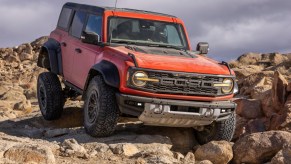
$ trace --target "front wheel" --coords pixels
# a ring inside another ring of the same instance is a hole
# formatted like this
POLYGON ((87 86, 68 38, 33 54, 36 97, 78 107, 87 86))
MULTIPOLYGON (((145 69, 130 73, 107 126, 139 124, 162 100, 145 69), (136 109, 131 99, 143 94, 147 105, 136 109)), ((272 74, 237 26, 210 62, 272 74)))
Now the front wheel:
POLYGON ((210 125, 206 126, 204 130, 199 132, 200 131, 196 131, 196 137, 197 139, 200 144, 205 144, 209 142, 214 140, 215 141, 223 140, 227 141, 231 141, 231 140, 233 136, 234 135, 236 122, 235 113, 233 112, 228 119, 220 122, 215 122, 210 125))
POLYGON ((101 76, 95 76, 91 81, 87 89, 86 98, 84 106, 84 125, 87 133, 94 137, 105 137, 111 135, 115 130, 119 116, 119 112, 118 107, 116 101, 115 92, 114 88, 111 87, 106 84, 101 76))

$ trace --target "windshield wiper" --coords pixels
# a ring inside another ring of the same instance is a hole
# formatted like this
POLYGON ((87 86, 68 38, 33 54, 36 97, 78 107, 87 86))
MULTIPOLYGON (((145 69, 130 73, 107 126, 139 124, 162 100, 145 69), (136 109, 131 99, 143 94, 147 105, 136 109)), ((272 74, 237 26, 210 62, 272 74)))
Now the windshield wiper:
POLYGON ((129 41, 123 40, 112 40, 112 43, 116 43, 127 44, 132 44, 136 45, 138 43, 136 42, 129 41))
POLYGON ((155 44, 150 44, 147 46, 154 47, 161 47, 170 48, 182 51, 186 51, 186 50, 180 47, 169 45, 155 44))

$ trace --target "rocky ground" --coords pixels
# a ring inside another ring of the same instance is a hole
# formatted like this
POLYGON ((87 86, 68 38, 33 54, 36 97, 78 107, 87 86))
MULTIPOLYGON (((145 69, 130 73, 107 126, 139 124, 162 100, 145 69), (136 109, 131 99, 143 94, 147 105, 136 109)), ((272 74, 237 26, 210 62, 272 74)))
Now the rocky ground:
POLYGON ((233 142, 216 141, 200 146, 195 139, 192 129, 156 127, 145 126, 135 119, 129 118, 121 118, 116 132, 113 136, 105 138, 93 138, 87 135, 82 126, 83 121, 82 102, 77 100, 70 100, 66 102, 64 114, 60 120, 49 122, 44 120, 39 111, 36 96, 36 82, 38 74, 46 70, 36 67, 36 61, 40 46, 48 39, 44 37, 30 43, 21 45, 17 47, 0 49, 0 163, 132 163, 136 164, 153 163, 198 163, 202 164, 247 163, 291 163, 291 84, 287 83, 291 81, 291 54, 256 54, 252 53, 241 56, 238 60, 230 63, 239 78, 240 93, 235 100, 238 104, 237 115, 237 129, 233 142))

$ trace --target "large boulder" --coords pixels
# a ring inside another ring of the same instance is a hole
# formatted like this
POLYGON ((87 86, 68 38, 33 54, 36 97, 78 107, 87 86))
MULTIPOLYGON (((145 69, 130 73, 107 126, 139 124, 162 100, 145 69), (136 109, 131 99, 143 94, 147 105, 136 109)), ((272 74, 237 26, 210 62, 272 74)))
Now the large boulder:
POLYGON ((284 104, 285 104, 287 96, 287 88, 286 90, 288 83, 287 81, 277 70, 274 74, 274 78, 272 88, 272 99, 274 110, 275 108, 278 112, 279 111, 284 108, 284 104))
POLYGON ((241 138, 234 144, 233 149, 234 157, 233 162, 237 164, 244 163, 264 163, 270 161, 283 147, 283 145, 291 142, 291 133, 282 131, 270 131, 266 132, 260 133, 255 133, 245 136, 241 138))
POLYGON ((257 100, 239 99, 234 101, 237 103, 237 107, 236 111, 239 116, 249 119, 253 119, 258 118, 262 116, 263 116, 261 108, 261 102, 258 100, 257 100))
POLYGON ((225 141, 213 141, 203 145, 196 150, 195 155, 196 160, 200 161, 207 160, 211 161, 212 163, 217 164, 227 163, 231 161, 233 157, 232 146, 229 142, 225 141))

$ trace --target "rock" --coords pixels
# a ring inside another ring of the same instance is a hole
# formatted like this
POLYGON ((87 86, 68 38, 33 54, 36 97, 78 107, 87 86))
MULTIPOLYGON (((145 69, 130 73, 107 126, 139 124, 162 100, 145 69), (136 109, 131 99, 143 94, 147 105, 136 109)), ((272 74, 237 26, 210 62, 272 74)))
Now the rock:
POLYGON ((290 81, 286 89, 288 91, 286 92, 291 92, 291 83, 290 81))
POLYGON ((169 156, 173 157, 173 152, 171 150, 171 146, 169 145, 157 143, 150 143, 146 144, 135 144, 135 145, 141 153, 142 152, 150 154, 154 154, 158 152, 158 154, 169 156))
POLYGON ((215 164, 227 163, 231 161, 233 157, 232 148, 231 144, 229 142, 225 141, 213 141, 199 147, 195 153, 195 156, 196 160, 200 161, 204 160, 208 160, 215 164))
POLYGON ((264 118, 262 119, 255 119, 248 121, 247 125, 246 126, 246 133, 250 134, 251 133, 262 132, 266 131, 265 123, 265 119, 264 118))
POLYGON ((261 102, 258 100, 257 100, 239 99, 234 101, 238 104, 237 105, 236 113, 242 117, 249 119, 253 119, 258 118, 263 116, 261 109, 261 102))
POLYGON ((281 118, 282 120, 282 124, 280 126, 281 129, 283 129, 291 131, 291 93, 287 98, 287 100, 284 106, 284 108, 282 112, 281 118))
POLYGON ((208 160, 204 160, 197 163, 198 164, 214 164, 210 161, 208 160))
POLYGON ((273 114, 269 119, 268 124, 268 130, 279 130, 281 125, 284 121, 284 119, 282 115, 275 113, 277 114, 273 114))
POLYGON ((148 162, 146 163, 163 164, 170 164, 177 163, 177 161, 172 159, 172 158, 167 157, 169 156, 161 155, 148 155, 150 156, 145 158, 145 160, 148 162))
POLYGON ((37 98, 37 92, 36 88, 31 88, 26 90, 25 89, 24 94, 28 100, 30 100, 36 98, 37 98))
POLYGON ((238 82, 240 89, 240 94, 245 95, 251 95, 252 91, 253 92, 254 88, 261 86, 272 85, 272 80, 274 73, 273 71, 267 71, 263 70, 263 71, 249 75, 248 77, 241 79, 240 78, 238 82))
POLYGON ((39 145, 34 145, 24 144, 20 144, 22 145, 17 145, 10 148, 4 153, 4 158, 14 161, 18 163, 43 163, 54 164, 55 162, 55 158, 53 154, 51 149, 47 147, 39 145))
POLYGON ((32 54, 33 53, 33 49, 30 43, 26 43, 21 45, 17 48, 17 52, 18 54, 25 53, 32 54))
POLYGON ((255 64, 259 61, 260 61, 262 57, 261 54, 255 53, 246 53, 248 54, 244 54, 238 58, 238 61, 243 64, 246 65, 250 65, 255 64))
POLYGON ((69 134, 70 133, 70 129, 53 129, 49 130, 46 130, 44 134, 45 137, 47 138, 51 138, 60 136, 69 134))
POLYGON ((282 149, 284 144, 289 143, 291 142, 291 133, 282 131, 270 131, 268 132, 259 133, 255 133, 248 135, 247 135, 241 138, 235 143, 233 147, 233 151, 234 155, 233 162, 237 164, 244 163, 262 163, 270 161, 272 158, 274 156, 282 149))
POLYGON ((21 53, 19 56, 20 60, 22 61, 29 60, 33 60, 33 54, 25 53, 21 53))
POLYGON ((15 104, 13 109, 16 110, 22 111, 30 113, 32 110, 32 106, 30 101, 28 99, 27 101, 23 101, 15 104))
POLYGON ((140 152, 136 146, 132 144, 126 143, 128 144, 110 144, 109 146, 111 150, 114 154, 119 154, 119 155, 121 154, 126 156, 130 156, 129 157, 134 155, 140 152))
POLYGON ((26 97, 23 94, 21 90, 16 90, 16 89, 15 87, 12 91, 12 89, 8 91, 2 95, 0 95, 0 100, 11 101, 19 102, 22 101, 26 101, 26 97))
POLYGON ((68 139, 66 140, 62 143, 62 145, 63 147, 66 155, 71 156, 75 156, 83 158, 87 156, 88 155, 86 150, 83 146, 79 145, 77 141, 74 139, 68 139))
POLYGON ((273 53, 271 54, 270 55, 270 60, 272 61, 273 65, 278 65, 288 60, 288 57, 285 56, 281 54, 277 53, 273 53))
MULTIPOLYGON (((178 152, 175 152, 174 155, 174 159, 175 157, 178 161, 182 161, 180 160, 184 159, 184 155, 178 152)), ((192 154, 193 154, 193 153, 192 152, 192 154)))
POLYGON ((20 60, 18 56, 16 56, 18 55, 14 53, 12 54, 11 54, 5 57, 5 61, 11 63, 16 62, 16 63, 20 62, 20 60))
POLYGON ((250 93, 252 99, 254 99, 263 100, 268 93, 269 95, 269 91, 271 91, 272 87, 272 86, 268 81, 269 79, 265 77, 262 77, 264 78, 260 81, 254 86, 253 87, 250 93))
POLYGON ((262 97, 261 95, 262 99, 261 100, 262 111, 265 116, 269 118, 276 113, 275 109, 273 108, 272 97, 272 91, 270 90, 266 92, 265 93, 262 97))
POLYGON ((237 78, 239 79, 243 79, 252 74, 257 73, 263 70, 263 67, 258 65, 247 65, 249 66, 245 66, 233 68, 233 69, 235 73, 237 78))
POLYGON ((291 132, 291 96, 290 94, 287 98, 286 102, 283 108, 277 113, 273 113, 269 118, 269 124, 268 129, 271 130, 285 130, 291 132))
POLYGON ((274 78, 272 88, 272 99, 274 110, 275 108, 278 112, 279 111, 284 108, 284 103, 285 105, 287 95, 286 90, 288 83, 284 77, 277 71, 276 71, 274 75, 274 78))
POLYGON ((183 163, 192 164, 190 163, 195 164, 195 156, 192 152, 188 152, 184 158, 183 161, 183 163))
POLYGON ((95 149, 98 153, 101 152, 99 153, 104 153, 108 151, 109 150, 109 146, 106 144, 102 143, 98 143, 95 147, 95 149))
POLYGON ((291 164, 291 145, 285 144, 287 145, 284 145, 282 150, 281 150, 272 158, 271 163, 272 164, 291 164))
POLYGON ((237 139, 241 136, 246 132, 246 126, 248 122, 248 120, 244 118, 239 116, 240 115, 236 115, 236 129, 234 134, 233 139, 237 139))

